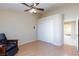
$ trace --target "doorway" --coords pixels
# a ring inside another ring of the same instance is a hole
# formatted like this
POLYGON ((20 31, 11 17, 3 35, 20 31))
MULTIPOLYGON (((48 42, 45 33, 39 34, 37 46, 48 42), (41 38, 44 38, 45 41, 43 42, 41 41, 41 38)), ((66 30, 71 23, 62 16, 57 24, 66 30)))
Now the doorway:
POLYGON ((78 20, 64 20, 64 44, 70 45, 76 47, 78 51, 78 20))

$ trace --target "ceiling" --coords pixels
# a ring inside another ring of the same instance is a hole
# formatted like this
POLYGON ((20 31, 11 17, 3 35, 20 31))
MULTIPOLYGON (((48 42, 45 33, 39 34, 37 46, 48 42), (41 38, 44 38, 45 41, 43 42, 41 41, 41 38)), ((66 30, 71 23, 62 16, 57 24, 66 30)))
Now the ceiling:
MULTIPOLYGON (((0 3, 0 9, 7 9, 19 11, 23 11, 30 8, 28 8, 28 7, 20 3, 0 3)), ((52 7, 53 8, 58 6, 62 4, 59 3, 40 3, 37 7, 46 9, 45 10, 45 11, 51 8, 52 7)), ((28 4, 30 4, 29 2, 28 4)))

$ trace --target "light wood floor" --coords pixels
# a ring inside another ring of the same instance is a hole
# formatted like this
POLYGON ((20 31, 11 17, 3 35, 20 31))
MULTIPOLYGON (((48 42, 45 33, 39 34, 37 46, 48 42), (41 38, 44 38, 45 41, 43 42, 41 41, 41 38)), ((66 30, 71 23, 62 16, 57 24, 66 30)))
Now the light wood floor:
POLYGON ((60 47, 56 46, 53 45, 42 41, 36 41, 26 44, 23 45, 19 47, 19 51, 18 52, 15 56, 77 56, 77 52, 76 48, 71 46, 65 45, 60 47))

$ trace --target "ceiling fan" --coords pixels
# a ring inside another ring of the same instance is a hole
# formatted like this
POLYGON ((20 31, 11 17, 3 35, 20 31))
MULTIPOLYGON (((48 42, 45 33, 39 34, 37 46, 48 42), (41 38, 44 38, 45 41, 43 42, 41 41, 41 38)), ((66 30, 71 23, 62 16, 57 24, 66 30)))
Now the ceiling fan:
POLYGON ((29 5, 25 3, 21 3, 24 5, 30 8, 26 10, 23 11, 28 11, 35 14, 37 13, 37 10, 41 11, 45 11, 44 10, 43 8, 38 8, 36 7, 40 4, 38 3, 32 3, 32 5, 29 5))

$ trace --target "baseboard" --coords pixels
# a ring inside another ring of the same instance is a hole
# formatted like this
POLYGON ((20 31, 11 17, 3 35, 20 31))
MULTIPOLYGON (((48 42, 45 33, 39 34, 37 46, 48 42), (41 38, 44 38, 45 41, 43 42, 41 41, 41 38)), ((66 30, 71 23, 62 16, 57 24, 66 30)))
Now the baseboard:
POLYGON ((55 44, 47 41, 41 40, 39 40, 50 44, 57 46, 63 46, 63 44, 55 44))
POLYGON ((19 42, 18 46, 19 46, 32 42, 37 40, 32 40, 30 41, 21 43, 21 45, 19 42))

